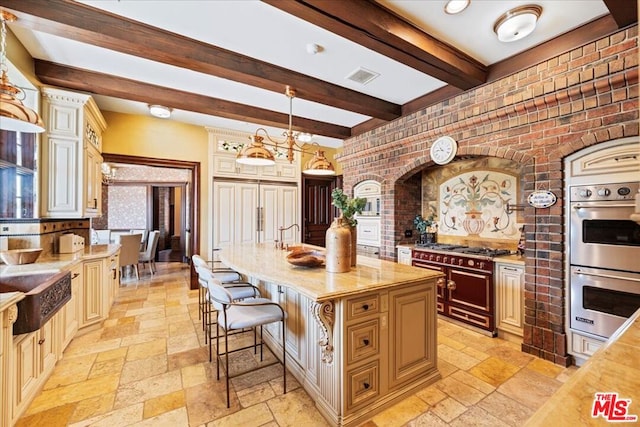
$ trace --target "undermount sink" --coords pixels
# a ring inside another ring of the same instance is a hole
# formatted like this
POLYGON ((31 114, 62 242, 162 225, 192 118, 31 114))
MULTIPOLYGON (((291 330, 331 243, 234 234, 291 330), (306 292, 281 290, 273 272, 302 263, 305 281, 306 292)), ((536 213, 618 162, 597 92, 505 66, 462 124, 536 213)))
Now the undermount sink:
POLYGON ((39 329, 63 306, 71 299, 71 277, 70 272, 61 272, 57 273, 45 273, 0 277, 0 293, 11 292, 25 292, 25 298, 17 303, 18 314, 17 319, 13 326, 13 334, 17 335, 34 331, 39 329))

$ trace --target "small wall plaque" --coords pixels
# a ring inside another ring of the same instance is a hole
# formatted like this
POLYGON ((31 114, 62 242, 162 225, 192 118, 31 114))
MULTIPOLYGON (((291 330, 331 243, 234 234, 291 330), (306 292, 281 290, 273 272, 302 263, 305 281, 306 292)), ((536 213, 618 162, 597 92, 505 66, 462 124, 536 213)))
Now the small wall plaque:
POLYGON ((528 203, 532 206, 536 208, 546 208, 551 206, 555 204, 557 199, 555 194, 549 191, 543 190, 536 190, 531 193, 528 197, 528 203))

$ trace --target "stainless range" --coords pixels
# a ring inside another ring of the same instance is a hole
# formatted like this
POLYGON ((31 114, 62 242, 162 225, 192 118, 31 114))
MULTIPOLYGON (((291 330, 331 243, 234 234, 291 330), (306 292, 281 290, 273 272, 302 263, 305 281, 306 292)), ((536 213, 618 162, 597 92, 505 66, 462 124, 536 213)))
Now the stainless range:
POLYGON ((634 211, 634 196, 638 190, 640 183, 635 182, 574 186, 570 188, 570 327, 577 331, 590 333, 606 339, 634 312, 640 307, 640 226, 629 218, 634 211))
POLYGON ((438 294, 437 307, 438 313, 489 332, 492 336, 496 335, 494 312, 493 257, 508 254, 509 251, 467 246, 440 244, 436 243, 414 248, 412 252, 412 265, 442 272, 446 275, 438 281, 438 294))

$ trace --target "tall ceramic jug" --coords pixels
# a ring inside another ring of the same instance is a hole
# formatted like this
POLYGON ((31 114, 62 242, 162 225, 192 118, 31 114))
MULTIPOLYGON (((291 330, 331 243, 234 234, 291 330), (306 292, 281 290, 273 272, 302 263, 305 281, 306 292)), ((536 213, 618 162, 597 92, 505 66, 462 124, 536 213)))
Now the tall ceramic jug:
POLYGON ((326 233, 326 250, 325 259, 326 271, 334 273, 350 272, 351 258, 351 234, 348 223, 341 217, 335 219, 329 228, 326 233))

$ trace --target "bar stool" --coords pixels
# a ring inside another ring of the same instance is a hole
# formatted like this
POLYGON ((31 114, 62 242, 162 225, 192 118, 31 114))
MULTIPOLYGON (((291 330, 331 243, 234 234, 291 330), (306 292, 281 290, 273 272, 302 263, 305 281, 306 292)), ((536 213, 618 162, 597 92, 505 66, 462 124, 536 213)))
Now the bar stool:
MULTIPOLYGON (((248 283, 246 282, 242 282, 242 276, 233 270, 226 267, 212 267, 209 262, 200 256, 196 254, 191 257, 195 269, 202 268, 207 269, 213 273, 214 277, 223 283, 248 283)), ((205 297, 206 280, 201 282, 199 279, 199 319, 202 319, 203 330, 205 330, 205 318, 204 314, 206 309, 205 305, 207 304, 205 297)))
MULTIPOLYGON (((229 288, 222 285, 220 281, 212 278, 208 280, 207 289, 207 295, 217 313, 216 330, 216 349, 217 377, 219 381, 221 357, 225 358, 225 369, 227 400, 227 407, 230 407, 229 376, 229 354, 250 348, 254 348, 254 352, 260 346, 260 361, 263 361, 263 325, 281 321, 282 329, 282 339, 283 391, 286 395, 286 341, 285 314, 283 308, 278 304, 266 298, 251 298, 240 301, 235 301, 229 288), (228 336, 230 332, 239 332, 251 327, 254 331, 254 344, 232 350, 228 347, 228 336), (224 333, 224 352, 220 353, 220 328, 224 333), (259 325, 260 329, 260 344, 256 340, 256 329, 259 325)), ((258 369, 280 363, 276 358, 275 362, 265 365, 261 365, 258 369)), ((232 375, 234 377, 250 372, 246 371, 232 375)), ((211 339, 209 343, 211 349, 211 339)))

